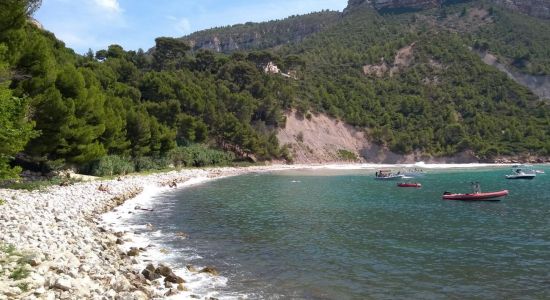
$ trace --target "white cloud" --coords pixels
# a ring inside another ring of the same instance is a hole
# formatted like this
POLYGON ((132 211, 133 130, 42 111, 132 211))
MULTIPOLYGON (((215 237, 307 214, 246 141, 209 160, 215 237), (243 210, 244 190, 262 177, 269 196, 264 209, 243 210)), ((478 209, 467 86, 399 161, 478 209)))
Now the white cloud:
POLYGON ((192 27, 190 21, 186 18, 182 18, 176 21, 175 28, 179 34, 188 34, 192 32, 192 27))
POLYGON ((99 7, 112 13, 117 13, 121 12, 121 10, 118 0, 93 0, 95 4, 99 6, 99 7))

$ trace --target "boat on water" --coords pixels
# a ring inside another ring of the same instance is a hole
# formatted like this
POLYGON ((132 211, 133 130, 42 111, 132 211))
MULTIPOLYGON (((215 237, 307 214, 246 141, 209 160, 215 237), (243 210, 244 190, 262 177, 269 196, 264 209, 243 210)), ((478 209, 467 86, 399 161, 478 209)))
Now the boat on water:
POLYGON ((512 173, 513 174, 505 175, 506 179, 525 179, 530 180, 535 178, 537 174, 535 171, 528 169, 523 169, 517 168, 514 170, 513 168, 512 173))
POLYGON ((500 201, 499 197, 500 198, 509 195, 509 190, 504 190, 492 192, 481 192, 480 186, 478 182, 473 182, 472 184, 473 192, 464 194, 462 193, 456 193, 444 192, 442 199, 447 200, 475 201, 500 201))
POLYGON ((420 188, 422 186, 421 183, 406 183, 402 182, 397 184, 398 187, 409 187, 420 188))
POLYGON ((509 194, 509 190, 500 190, 502 191, 491 192, 469 193, 470 194, 452 193, 443 193, 443 200, 451 200, 474 201, 499 201, 499 198, 505 196, 509 194))
POLYGON ((399 172, 398 173, 394 173, 390 170, 380 170, 375 173, 375 179, 380 180, 395 180, 403 178, 404 175, 399 172))

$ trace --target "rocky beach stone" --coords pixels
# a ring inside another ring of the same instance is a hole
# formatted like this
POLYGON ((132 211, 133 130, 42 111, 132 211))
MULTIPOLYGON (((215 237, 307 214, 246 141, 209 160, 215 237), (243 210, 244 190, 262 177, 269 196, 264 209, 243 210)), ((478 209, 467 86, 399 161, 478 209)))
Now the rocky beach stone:
POLYGON ((218 276, 219 274, 217 270, 213 267, 205 267, 198 272, 203 273, 207 273, 214 276, 218 276))
MULTIPOLYGON (((0 247, 14 246, 18 255, 6 254, 0 250, 0 298, 19 299, 141 299, 162 298, 167 291, 185 290, 183 283, 187 277, 191 278, 196 270, 188 267, 183 277, 176 275, 170 267, 163 265, 161 276, 152 264, 143 269, 144 254, 149 248, 145 245, 138 245, 133 241, 134 232, 126 232, 121 227, 120 214, 115 219, 106 221, 102 214, 116 209, 128 215, 120 206, 140 193, 147 187, 158 188, 172 182, 183 183, 192 178, 212 178, 273 169, 273 167, 252 167, 248 168, 225 168, 202 170, 197 169, 167 172, 162 174, 126 176, 120 181, 112 180, 83 182, 62 187, 54 186, 38 191, 0 189, 0 199, 7 200, 0 207, 0 247), (19 266, 26 268, 24 278, 19 281, 8 277, 19 266), (25 284, 26 293, 17 285, 21 283, 25 284)), ((128 204, 133 211, 137 205, 153 209, 151 204, 135 204, 131 200, 128 204)), ((186 233, 176 234, 181 238, 187 238, 186 233)), ((150 213, 140 210, 135 213, 150 213)), ((212 274, 218 272, 204 272, 212 274)))

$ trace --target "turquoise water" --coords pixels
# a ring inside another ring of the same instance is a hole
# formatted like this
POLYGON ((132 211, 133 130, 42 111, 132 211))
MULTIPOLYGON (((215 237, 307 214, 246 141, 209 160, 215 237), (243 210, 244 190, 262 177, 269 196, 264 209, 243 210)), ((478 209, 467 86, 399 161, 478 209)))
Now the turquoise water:
POLYGON ((165 234, 163 244, 182 255, 171 262, 177 265, 214 265, 228 280, 227 285, 220 289, 221 295, 246 295, 250 298, 291 299, 505 299, 550 299, 550 175, 542 175, 531 181, 511 181, 503 178, 509 169, 480 169, 476 170, 429 170, 427 176, 414 180, 423 183, 423 188, 397 188, 395 180, 387 182, 373 180, 374 170, 338 171, 306 170, 264 174, 252 174, 224 179, 166 194, 163 201, 155 206, 156 213, 142 215, 138 221, 151 223, 165 234), (470 181, 479 181, 483 191, 510 189, 510 195, 499 202, 466 202, 441 200, 442 191, 470 192, 470 181), (185 231, 191 237, 184 241, 168 238, 177 231, 185 231))

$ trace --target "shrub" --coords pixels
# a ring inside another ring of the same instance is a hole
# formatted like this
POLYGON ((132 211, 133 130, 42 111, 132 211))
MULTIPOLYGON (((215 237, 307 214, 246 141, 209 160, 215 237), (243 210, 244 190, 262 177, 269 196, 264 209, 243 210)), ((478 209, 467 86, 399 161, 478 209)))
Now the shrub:
POLYGON ((354 153, 350 151, 344 149, 340 149, 339 151, 338 149, 338 155, 340 159, 350 161, 357 161, 358 159, 357 155, 354 153))
POLYGON ((127 158, 114 155, 109 155, 101 158, 93 164, 92 169, 92 175, 97 176, 105 176, 122 175, 130 173, 135 170, 134 164, 131 160, 127 158))
POLYGON ((9 278, 16 280, 24 279, 25 278, 29 276, 30 272, 31 271, 24 266, 19 266, 10 274, 9 278))
POLYGON ((227 165, 234 161, 235 157, 233 153, 208 148, 207 146, 197 144, 186 147, 178 147, 172 150, 168 155, 169 161, 176 167, 199 167, 210 166, 227 165))
POLYGON ((154 170, 159 170, 166 169, 168 166, 168 161, 167 159, 159 158, 143 157, 139 157, 135 159, 135 171, 140 172, 154 170))

